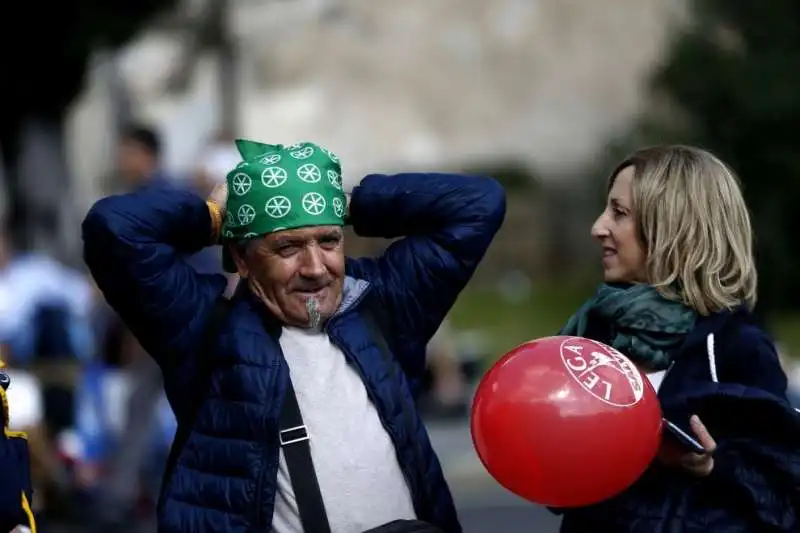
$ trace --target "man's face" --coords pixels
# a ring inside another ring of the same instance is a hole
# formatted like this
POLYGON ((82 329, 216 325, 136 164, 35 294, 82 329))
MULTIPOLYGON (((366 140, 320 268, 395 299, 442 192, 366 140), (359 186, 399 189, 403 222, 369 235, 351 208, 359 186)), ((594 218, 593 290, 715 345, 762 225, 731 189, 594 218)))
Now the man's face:
POLYGON ((337 226, 320 226, 281 231, 267 236, 251 244, 244 256, 233 254, 240 276, 247 278, 251 287, 264 301, 270 311, 286 325, 305 327, 313 326, 307 305, 310 299, 316 300, 316 307, 321 320, 325 320, 335 312, 341 303, 345 266, 342 229, 337 226))
POLYGON ((155 157, 143 144, 131 139, 123 139, 119 147, 119 169, 127 185, 136 186, 145 182, 155 170, 156 162, 155 157))

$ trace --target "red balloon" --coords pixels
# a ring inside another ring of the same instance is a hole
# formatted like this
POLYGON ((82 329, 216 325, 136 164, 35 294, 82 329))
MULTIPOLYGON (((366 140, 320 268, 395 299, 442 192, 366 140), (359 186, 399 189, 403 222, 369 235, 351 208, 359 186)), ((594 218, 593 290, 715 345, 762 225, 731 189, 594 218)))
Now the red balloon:
POLYGON ((471 430, 474 445, 483 465, 501 486, 528 500, 552 507, 576 507, 594 504, 617 495, 635 482, 653 460, 661 442, 661 409, 655 392, 648 380, 629 359, 613 348, 587 338, 556 336, 531 341, 514 349, 497 362, 483 378, 478 386, 472 409, 471 430))

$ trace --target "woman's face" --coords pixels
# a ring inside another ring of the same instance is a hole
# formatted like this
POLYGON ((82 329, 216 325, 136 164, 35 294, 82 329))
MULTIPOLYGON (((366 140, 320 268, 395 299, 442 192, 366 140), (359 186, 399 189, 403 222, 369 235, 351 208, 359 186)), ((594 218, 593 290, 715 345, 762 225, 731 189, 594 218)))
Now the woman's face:
POLYGON ((602 260, 604 271, 605 282, 625 282, 632 283, 645 281, 645 263, 646 255, 643 247, 638 238, 632 208, 632 182, 634 175, 633 165, 622 169, 617 175, 609 192, 606 207, 591 229, 592 236, 597 239, 602 247, 602 260))

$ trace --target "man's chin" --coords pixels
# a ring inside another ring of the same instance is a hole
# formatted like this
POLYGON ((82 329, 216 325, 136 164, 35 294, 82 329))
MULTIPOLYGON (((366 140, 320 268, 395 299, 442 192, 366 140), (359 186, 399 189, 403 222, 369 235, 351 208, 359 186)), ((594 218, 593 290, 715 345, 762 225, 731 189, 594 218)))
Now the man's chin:
POLYGON ((305 327, 314 327, 322 323, 331 313, 329 300, 329 296, 325 293, 328 291, 325 289, 316 293, 298 293, 293 295, 293 301, 291 306, 293 311, 291 314, 293 319, 294 325, 305 327))
POLYGON ((318 291, 310 292, 295 292, 293 296, 301 307, 307 309, 314 304, 319 309, 326 307, 331 295, 330 287, 325 287, 318 291))

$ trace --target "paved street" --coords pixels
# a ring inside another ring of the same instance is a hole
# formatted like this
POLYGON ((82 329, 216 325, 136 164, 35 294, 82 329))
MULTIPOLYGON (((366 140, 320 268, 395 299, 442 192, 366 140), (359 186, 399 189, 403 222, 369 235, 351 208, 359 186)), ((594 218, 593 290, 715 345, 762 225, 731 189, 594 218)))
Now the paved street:
POLYGON ((459 514, 466 533, 558 533, 559 519, 543 508, 530 504, 508 492, 497 484, 486 472, 475 454, 466 421, 449 424, 430 424, 429 431, 433 444, 440 458, 459 510, 459 514))

